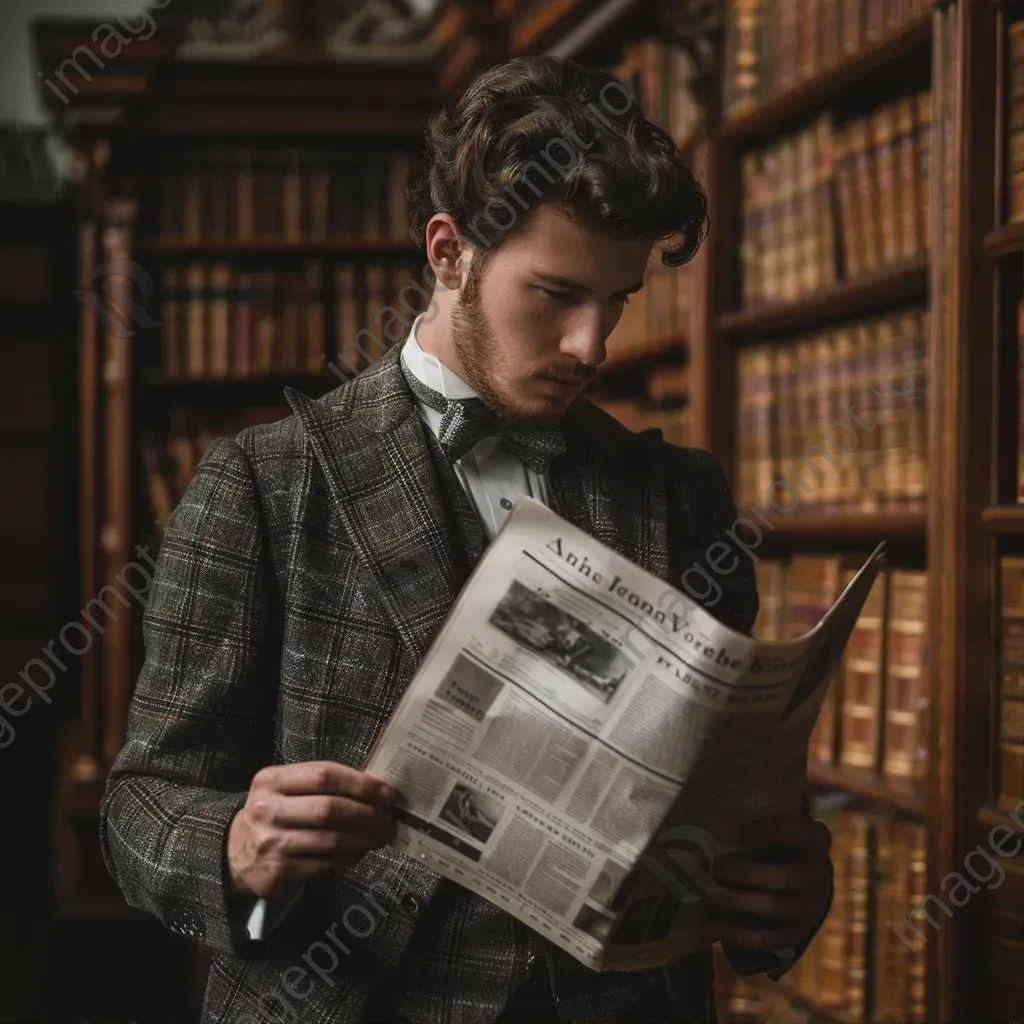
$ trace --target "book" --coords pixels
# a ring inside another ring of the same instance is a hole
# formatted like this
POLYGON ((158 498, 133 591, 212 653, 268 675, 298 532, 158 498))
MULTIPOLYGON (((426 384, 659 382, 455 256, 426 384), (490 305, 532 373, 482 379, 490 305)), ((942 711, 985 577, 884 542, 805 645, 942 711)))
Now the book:
POLYGON ((930 704, 927 669, 927 633, 928 619, 927 596, 927 575, 924 571, 894 570, 890 575, 889 613, 886 638, 885 696, 883 754, 883 777, 917 783, 924 780, 928 767, 928 735, 930 704))
MULTIPOLYGON (((873 584, 850 638, 841 666, 842 709, 839 747, 840 753, 839 762, 843 767, 876 773, 879 767, 881 752, 882 700, 884 676, 884 647, 888 574, 882 573, 873 584)), ((845 570, 843 578, 843 586, 854 576, 852 570, 845 570)))
POLYGON ((1003 556, 1000 567, 1000 676, 999 699, 999 788, 998 805, 1006 809, 1014 809, 1024 798, 1024 558, 1013 556, 1003 556))

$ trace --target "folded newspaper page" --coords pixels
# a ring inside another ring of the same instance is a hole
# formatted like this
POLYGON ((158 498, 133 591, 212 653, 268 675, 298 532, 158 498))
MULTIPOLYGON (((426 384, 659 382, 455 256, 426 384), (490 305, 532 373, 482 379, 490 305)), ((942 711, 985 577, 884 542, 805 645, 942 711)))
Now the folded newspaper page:
POLYGON ((609 549, 532 498, 521 498, 474 570, 364 767, 396 787, 397 848, 499 906, 593 969, 636 970, 664 964, 706 946, 703 895, 719 890, 711 877, 715 858, 733 852, 736 828, 746 820, 799 811, 805 786, 808 741, 831 675, 883 560, 881 544, 820 623, 799 641, 758 641, 726 627, 686 595, 609 549))

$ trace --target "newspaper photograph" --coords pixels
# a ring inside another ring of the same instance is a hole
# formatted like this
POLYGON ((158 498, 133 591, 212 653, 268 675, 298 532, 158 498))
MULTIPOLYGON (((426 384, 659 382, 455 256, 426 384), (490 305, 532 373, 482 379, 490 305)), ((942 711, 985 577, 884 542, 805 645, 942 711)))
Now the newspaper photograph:
POLYGON ((678 883, 681 856, 692 878, 735 849, 730 839, 744 821, 799 811, 805 786, 808 742, 829 681, 884 558, 880 544, 817 627, 797 641, 763 641, 733 631, 685 595, 562 519, 539 501, 521 497, 472 573, 364 767, 396 788, 397 849, 499 906, 594 970, 638 970, 665 964, 707 945, 701 895, 678 883))

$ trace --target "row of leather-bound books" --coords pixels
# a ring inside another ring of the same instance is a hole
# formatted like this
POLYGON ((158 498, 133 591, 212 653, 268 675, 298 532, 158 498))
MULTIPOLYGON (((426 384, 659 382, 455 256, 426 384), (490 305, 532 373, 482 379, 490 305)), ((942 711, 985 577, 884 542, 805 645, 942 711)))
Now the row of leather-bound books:
POLYGON ((283 400, 279 403, 249 406, 232 415, 226 415, 221 411, 176 408, 172 411, 170 421, 165 429, 150 428, 144 434, 141 441, 142 468, 147 502, 154 528, 161 533, 195 473, 200 460, 213 440, 218 437, 232 437, 247 427, 273 422, 286 416, 290 412, 283 400))
POLYGON ((1012 809, 1024 800, 1024 558, 1017 556, 1006 556, 1001 559, 1000 597, 1001 617, 1000 701, 999 730, 1000 760, 998 804, 1005 809, 1012 809))
POLYGON ((802 336, 792 341, 767 343, 741 349, 738 356, 738 468, 735 493, 740 507, 756 504, 774 518, 777 514, 923 512, 927 490, 928 312, 921 308, 908 309, 802 336))
POLYGON ((1008 197, 1006 214, 1009 221, 1024 221, 1024 20, 1016 20, 1007 27, 1008 60, 1007 65, 1007 110, 1006 138, 1008 197))
POLYGON ((687 339, 692 336, 693 274, 688 268, 671 268, 660 265, 660 250, 656 249, 646 272, 643 290, 629 296, 616 327, 605 342, 608 360, 627 360, 641 357, 652 348, 664 344, 677 345, 681 351, 687 339))
POLYGON ((418 269, 414 262, 327 262, 311 258, 295 270, 269 269, 254 270, 225 263, 206 264, 199 262, 164 268, 161 279, 161 373, 168 378, 237 378, 279 373, 324 373, 329 358, 343 376, 349 376, 371 364, 393 344, 406 335, 416 315, 427 307, 432 285, 416 278, 418 269), (328 346, 328 331, 333 323, 334 343, 328 346))
POLYGON ((734 978, 730 984, 727 1020, 732 1024, 811 1024, 822 1019, 897 1024, 926 1021, 926 955, 923 947, 932 930, 918 911, 926 895, 926 830, 921 824, 845 809, 831 810, 814 807, 815 816, 825 819, 833 835, 831 853, 834 869, 834 899, 828 916, 799 961, 778 983, 765 978, 734 978))
MULTIPOLYGON (((664 41, 651 38, 626 44, 620 64, 608 69, 630 92, 640 105, 646 118, 661 127, 678 143, 684 143, 692 138, 700 122, 701 110, 694 93, 695 63, 687 50, 664 41)), ((613 111, 621 109, 625 102, 611 89, 601 100, 613 111)))
MULTIPOLYGON (((928 769, 928 737, 930 700, 927 664, 927 579, 925 571, 890 569, 881 573, 870 591, 839 666, 830 681, 828 692, 810 741, 809 756, 812 762, 845 768, 868 777, 915 783, 925 780, 928 769)), ((817 624, 858 570, 862 559, 836 556, 796 555, 785 561, 761 559, 755 565, 761 609, 753 632, 767 639, 791 639, 804 635, 817 624)))
POLYGON ((744 306, 789 300, 845 282, 852 282, 923 257, 929 245, 930 92, 921 92, 879 107, 867 115, 838 124, 827 113, 802 130, 746 154, 742 162, 742 297, 744 306))
POLYGON ((328 242, 333 239, 359 239, 364 241, 409 243, 406 198, 413 168, 409 153, 378 147, 361 149, 291 146, 263 148, 193 145, 161 152, 156 209, 156 229, 163 242, 278 243, 328 242))
POLYGON ((1016 460, 1017 476, 1017 499, 1018 503, 1024 503, 1024 299, 1018 303, 1016 329, 1018 392, 1018 420, 1016 460))
POLYGON ((691 443, 690 432, 689 375, 687 366, 666 365, 652 368, 647 372, 644 394, 638 397, 611 397, 595 394, 592 398, 594 403, 612 415, 632 431, 637 432, 654 428, 661 429, 666 441, 684 447, 691 443))
POLYGON ((725 66, 725 107, 727 116, 735 118, 780 93, 811 79, 877 43, 931 9, 931 0, 729 0, 727 11, 725 66))

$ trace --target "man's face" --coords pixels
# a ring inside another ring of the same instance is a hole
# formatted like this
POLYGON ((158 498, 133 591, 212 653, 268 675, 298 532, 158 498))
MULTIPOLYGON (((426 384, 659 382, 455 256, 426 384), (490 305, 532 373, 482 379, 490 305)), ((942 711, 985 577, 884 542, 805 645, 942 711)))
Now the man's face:
POLYGON ((485 401, 509 419, 542 423, 560 419, 585 386, 593 380, 606 356, 605 343, 617 323, 629 295, 640 288, 653 243, 615 240, 552 205, 544 204, 532 211, 526 228, 493 250, 480 276, 465 283, 452 310, 452 342, 469 384, 479 391, 485 401))

